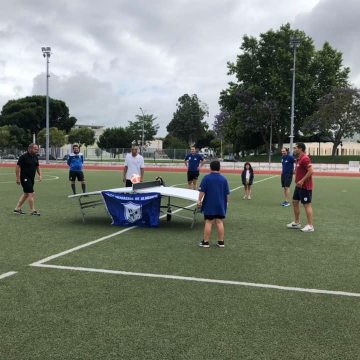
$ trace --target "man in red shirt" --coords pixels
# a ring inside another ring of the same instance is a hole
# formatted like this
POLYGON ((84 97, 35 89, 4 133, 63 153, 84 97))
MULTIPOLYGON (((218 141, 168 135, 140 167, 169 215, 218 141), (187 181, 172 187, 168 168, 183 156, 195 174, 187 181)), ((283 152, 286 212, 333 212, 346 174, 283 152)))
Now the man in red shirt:
POLYGON ((312 182, 313 168, 309 156, 305 153, 306 147, 304 143, 296 143, 294 147, 294 153, 297 159, 296 161, 295 176, 295 188, 293 196, 294 221, 287 225, 287 228, 297 229, 301 229, 300 218, 300 201, 304 206, 307 219, 307 225, 300 230, 304 232, 314 232, 313 219, 313 213, 311 201, 312 197, 313 181, 312 182))

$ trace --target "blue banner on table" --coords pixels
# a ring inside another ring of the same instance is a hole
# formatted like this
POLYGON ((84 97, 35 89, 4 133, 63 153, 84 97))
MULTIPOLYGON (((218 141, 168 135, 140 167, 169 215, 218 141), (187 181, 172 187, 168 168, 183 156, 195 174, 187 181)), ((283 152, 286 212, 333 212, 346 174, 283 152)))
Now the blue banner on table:
POLYGON ((160 222, 159 218, 160 214, 161 194, 159 193, 133 194, 122 194, 109 191, 102 191, 102 195, 109 213, 112 218, 112 224, 120 226, 135 226, 133 225, 144 227, 158 227, 160 222))

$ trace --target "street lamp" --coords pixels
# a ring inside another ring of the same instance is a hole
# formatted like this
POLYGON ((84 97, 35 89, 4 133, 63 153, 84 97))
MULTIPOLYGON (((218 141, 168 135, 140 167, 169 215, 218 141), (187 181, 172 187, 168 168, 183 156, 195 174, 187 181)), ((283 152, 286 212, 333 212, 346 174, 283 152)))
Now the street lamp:
POLYGON ((293 70, 292 87, 292 91, 291 112, 291 116, 290 137, 290 150, 292 153, 293 149, 294 127, 294 117, 295 97, 295 82, 296 62, 296 51, 297 49, 300 45, 300 39, 297 38, 293 36, 290 39, 290 46, 292 47, 293 51, 293 65, 292 72, 293 70))
POLYGON ((50 78, 49 71, 49 59, 51 55, 51 48, 49 47, 41 47, 42 53, 43 53, 43 57, 46 58, 46 155, 46 162, 48 165, 49 161, 49 76, 50 78))
POLYGON ((142 108, 140 106, 139 110, 140 109, 142 113, 142 134, 141 149, 141 154, 143 154, 144 138, 144 113, 142 108))

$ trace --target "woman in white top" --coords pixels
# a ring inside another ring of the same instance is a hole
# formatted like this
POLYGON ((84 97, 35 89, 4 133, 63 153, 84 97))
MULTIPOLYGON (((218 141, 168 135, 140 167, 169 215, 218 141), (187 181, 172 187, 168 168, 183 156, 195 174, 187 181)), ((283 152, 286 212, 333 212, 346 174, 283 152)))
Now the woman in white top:
POLYGON ((242 181, 243 186, 244 184, 244 194, 243 199, 247 199, 250 200, 251 198, 251 189, 254 179, 254 172, 252 167, 250 163, 248 162, 247 161, 244 165, 244 168, 241 175, 242 181))

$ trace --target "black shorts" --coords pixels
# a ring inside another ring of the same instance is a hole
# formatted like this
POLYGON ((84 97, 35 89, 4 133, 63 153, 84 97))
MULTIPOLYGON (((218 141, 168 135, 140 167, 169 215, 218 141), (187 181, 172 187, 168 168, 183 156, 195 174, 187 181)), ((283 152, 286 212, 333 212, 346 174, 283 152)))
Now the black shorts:
POLYGON ((294 193, 293 196, 293 200, 300 201, 301 201, 302 204, 306 204, 311 203, 312 197, 312 190, 302 189, 304 188, 295 187, 294 193))
POLYGON ((225 219, 225 216, 221 215, 204 215, 204 220, 208 220, 221 219, 225 219))
POLYGON ((24 193, 33 193, 34 191, 34 178, 24 177, 20 179, 20 180, 23 190, 24 193))
POLYGON ((81 182, 82 182, 86 179, 84 179, 84 175, 82 171, 70 171, 69 174, 69 180, 73 182, 75 182, 76 179, 81 182))
POLYGON ((199 171, 188 171, 187 174, 187 178, 188 182, 195 180, 197 180, 199 176, 199 171))
POLYGON ((281 183, 282 187, 290 187, 291 183, 292 183, 293 175, 291 174, 281 174, 281 183))

